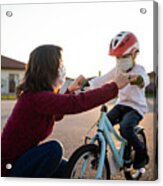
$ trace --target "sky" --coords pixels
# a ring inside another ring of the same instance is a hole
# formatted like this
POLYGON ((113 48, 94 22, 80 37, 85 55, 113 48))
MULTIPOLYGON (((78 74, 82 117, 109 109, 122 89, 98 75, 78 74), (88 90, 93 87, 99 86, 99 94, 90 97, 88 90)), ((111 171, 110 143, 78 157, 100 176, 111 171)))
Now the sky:
POLYGON ((30 4, 2 5, 1 10, 1 54, 26 63, 28 62, 29 55, 32 50, 38 46, 44 44, 52 44, 61 46, 63 49, 63 61, 66 68, 67 76, 74 78, 81 74, 82 74, 86 77, 97 76, 99 71, 103 74, 112 69, 116 63, 115 58, 108 55, 109 46, 111 39, 117 35, 121 31, 132 31, 137 37, 140 44, 140 53, 137 58, 137 63, 138 63, 144 66, 147 72, 153 71, 153 1, 134 1, 132 2, 123 2, 77 3, 30 4), (142 14, 139 10, 144 7, 147 10, 146 14, 142 14), (6 15, 7 10, 12 12, 12 16, 10 17, 6 15))

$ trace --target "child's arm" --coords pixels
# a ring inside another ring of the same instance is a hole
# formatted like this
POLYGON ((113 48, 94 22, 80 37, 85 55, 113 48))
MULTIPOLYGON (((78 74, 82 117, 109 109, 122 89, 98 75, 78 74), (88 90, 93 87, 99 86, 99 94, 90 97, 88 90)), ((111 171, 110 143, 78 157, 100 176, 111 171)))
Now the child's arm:
POLYGON ((90 87, 91 89, 98 88, 107 83, 112 81, 115 75, 115 68, 113 69, 107 73, 102 76, 98 77, 95 78, 89 81, 90 87))

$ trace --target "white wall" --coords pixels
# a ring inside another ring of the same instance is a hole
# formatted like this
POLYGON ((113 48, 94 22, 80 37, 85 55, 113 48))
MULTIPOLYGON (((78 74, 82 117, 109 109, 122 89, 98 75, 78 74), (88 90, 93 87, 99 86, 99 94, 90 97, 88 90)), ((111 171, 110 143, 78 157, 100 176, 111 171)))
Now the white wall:
POLYGON ((64 93, 66 90, 70 85, 70 84, 74 81, 66 78, 66 80, 62 87, 61 88, 60 93, 64 93))
POLYGON ((18 82, 16 82, 16 86, 23 78, 24 74, 25 71, 23 70, 19 71, 21 70, 13 70, 1 69, 1 93, 4 94, 8 94, 9 92, 9 74, 16 74, 20 77, 19 78, 18 82))

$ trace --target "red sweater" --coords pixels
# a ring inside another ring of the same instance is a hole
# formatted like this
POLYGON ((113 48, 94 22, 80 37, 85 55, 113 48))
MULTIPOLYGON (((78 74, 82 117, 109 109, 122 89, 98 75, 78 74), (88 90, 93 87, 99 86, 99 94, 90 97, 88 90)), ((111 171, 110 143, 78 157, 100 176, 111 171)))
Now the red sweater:
POLYGON ((93 108, 108 101, 113 98, 117 96, 118 92, 117 84, 112 83, 103 86, 103 87, 78 94, 55 94, 49 91, 35 92, 36 93, 28 91, 22 94, 18 100, 8 121, 3 130, 1 138, 1 148, 2 176, 6 176, 9 175, 9 171, 5 168, 7 163, 13 164, 17 158, 18 158, 31 148, 37 145, 41 141, 45 139, 52 131, 54 124, 54 122, 62 118, 66 114, 74 114, 82 112, 93 108))

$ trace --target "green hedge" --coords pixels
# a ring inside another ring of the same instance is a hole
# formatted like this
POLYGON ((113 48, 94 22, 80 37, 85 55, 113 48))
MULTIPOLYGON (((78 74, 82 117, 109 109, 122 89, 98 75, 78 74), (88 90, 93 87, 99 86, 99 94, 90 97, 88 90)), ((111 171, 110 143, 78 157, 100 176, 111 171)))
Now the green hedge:
POLYGON ((15 100, 16 99, 16 95, 1 95, 1 100, 15 100))

